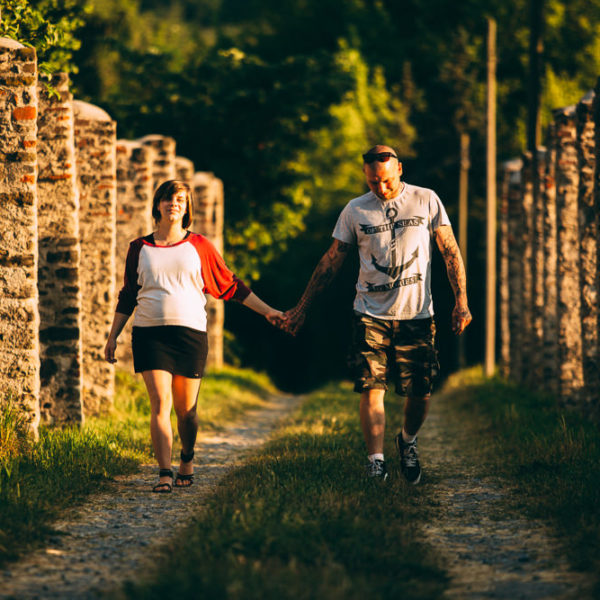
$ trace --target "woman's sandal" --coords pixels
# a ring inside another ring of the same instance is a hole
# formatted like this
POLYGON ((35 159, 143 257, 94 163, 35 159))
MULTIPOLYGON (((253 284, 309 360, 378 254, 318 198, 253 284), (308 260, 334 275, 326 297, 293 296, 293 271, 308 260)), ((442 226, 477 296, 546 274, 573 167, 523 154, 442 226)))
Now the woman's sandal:
MULTIPOLYGON (((188 488, 192 486, 194 478, 194 473, 186 474, 182 474, 178 472, 176 476, 175 483, 175 487, 182 488, 188 488), (185 483, 180 484, 176 483, 179 481, 184 482, 189 482, 189 484, 185 483)), ((182 463, 188 463, 192 461, 194 457, 194 449, 189 454, 185 454, 182 449, 180 456, 182 463)))
MULTIPOLYGON (((173 487, 172 483, 164 482, 159 482, 152 488, 152 492, 157 493, 171 493, 173 487)), ((159 469, 159 477, 169 477, 173 480, 173 471, 170 469, 159 469)))

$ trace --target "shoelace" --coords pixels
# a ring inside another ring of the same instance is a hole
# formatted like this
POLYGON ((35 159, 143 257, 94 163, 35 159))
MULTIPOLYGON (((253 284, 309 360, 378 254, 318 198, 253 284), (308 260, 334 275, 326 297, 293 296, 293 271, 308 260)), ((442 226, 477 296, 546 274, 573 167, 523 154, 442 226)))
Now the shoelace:
POLYGON ((411 444, 406 447, 403 452, 403 456, 406 467, 416 467, 418 462, 418 457, 417 450, 415 446, 411 444))
POLYGON ((383 468, 383 464, 380 460, 375 460, 368 465, 368 471, 370 475, 378 475, 382 474, 384 470, 383 468))

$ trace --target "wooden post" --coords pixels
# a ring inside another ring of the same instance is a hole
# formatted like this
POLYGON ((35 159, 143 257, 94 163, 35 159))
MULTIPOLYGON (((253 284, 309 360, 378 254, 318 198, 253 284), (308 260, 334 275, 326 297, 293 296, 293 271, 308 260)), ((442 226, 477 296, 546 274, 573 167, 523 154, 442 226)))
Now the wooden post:
POLYGON ((496 287, 496 23, 494 19, 488 18, 487 52, 487 155, 486 212, 486 238, 487 242, 486 279, 486 332, 485 355, 485 373, 488 377, 493 375, 495 363, 496 287))

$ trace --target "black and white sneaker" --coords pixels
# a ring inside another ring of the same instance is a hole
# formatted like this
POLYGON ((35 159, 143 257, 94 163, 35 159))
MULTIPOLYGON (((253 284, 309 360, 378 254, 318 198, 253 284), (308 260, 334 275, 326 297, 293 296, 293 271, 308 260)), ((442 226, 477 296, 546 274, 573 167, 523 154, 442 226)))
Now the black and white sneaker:
POLYGON ((409 483, 414 485, 418 484, 421 478, 421 469, 418 456, 417 445, 417 439, 410 443, 405 443, 400 432, 395 439, 396 447, 400 456, 401 466, 401 470, 405 478, 409 483))
POLYGON ((388 474, 385 461, 377 459, 373 461, 369 461, 365 466, 367 478, 372 479, 379 479, 382 481, 386 481, 388 474))

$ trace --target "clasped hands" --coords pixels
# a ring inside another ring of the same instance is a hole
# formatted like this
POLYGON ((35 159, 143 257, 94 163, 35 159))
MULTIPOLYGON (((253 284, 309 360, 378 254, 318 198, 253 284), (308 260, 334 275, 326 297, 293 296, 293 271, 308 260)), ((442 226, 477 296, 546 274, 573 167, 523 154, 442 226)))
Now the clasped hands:
POLYGON ((297 307, 295 307, 285 312, 274 311, 265 315, 265 317, 271 325, 295 337, 303 325, 305 318, 305 313, 297 307))

